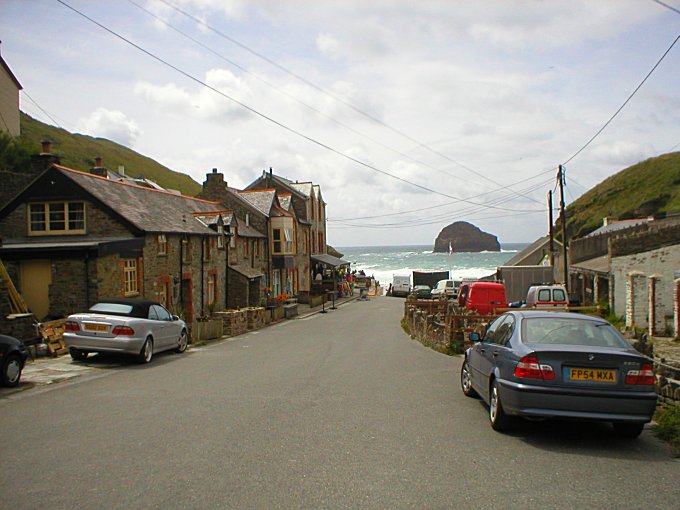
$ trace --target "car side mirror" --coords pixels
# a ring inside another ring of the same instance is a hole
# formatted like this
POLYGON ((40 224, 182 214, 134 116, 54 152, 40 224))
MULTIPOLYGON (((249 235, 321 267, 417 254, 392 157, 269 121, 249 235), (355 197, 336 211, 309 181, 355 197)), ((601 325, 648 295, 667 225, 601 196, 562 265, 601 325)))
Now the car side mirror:
POLYGON ((469 335, 469 340, 474 343, 479 342, 481 341, 481 337, 479 333, 477 332, 470 332, 469 335))
POLYGON ((172 321, 176 321, 180 320, 180 317, 176 315, 172 315, 172 321))

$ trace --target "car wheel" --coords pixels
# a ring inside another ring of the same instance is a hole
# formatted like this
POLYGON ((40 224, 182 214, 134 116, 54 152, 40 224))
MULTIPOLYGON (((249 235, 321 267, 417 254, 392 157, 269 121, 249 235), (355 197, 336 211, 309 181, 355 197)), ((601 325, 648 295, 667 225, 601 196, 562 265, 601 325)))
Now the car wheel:
POLYGON ((638 423, 615 422, 612 424, 616 434, 622 437, 632 439, 636 438, 640 435, 644 428, 644 424, 638 423))
POLYGON ((149 336, 146 340, 138 356, 138 361, 143 364, 146 364, 150 362, 153 356, 153 341, 149 336))
POLYGON ((16 387, 18 384, 21 376, 22 368, 22 364, 20 356, 15 354, 8 355, 2 368, 2 372, 0 374, 0 385, 7 387, 16 387))
POLYGON ((507 429, 510 424, 510 417, 504 412, 501 401, 497 380, 493 380, 490 391, 489 406, 489 417, 492 428, 497 431, 502 431, 507 429))
POLYGON ((186 330, 183 330, 180 336, 179 341, 178 347, 175 350, 175 352, 180 353, 182 353, 186 351, 188 344, 188 335, 186 330))
POLYGON ((69 351, 70 357, 71 355, 72 360, 77 361, 81 361, 85 360, 88 356, 89 352, 79 350, 75 348, 70 348, 69 351))
POLYGON ((465 396, 473 398, 479 397, 477 393, 472 387, 470 370, 468 361, 465 359, 461 368, 461 387, 463 392, 465 396))

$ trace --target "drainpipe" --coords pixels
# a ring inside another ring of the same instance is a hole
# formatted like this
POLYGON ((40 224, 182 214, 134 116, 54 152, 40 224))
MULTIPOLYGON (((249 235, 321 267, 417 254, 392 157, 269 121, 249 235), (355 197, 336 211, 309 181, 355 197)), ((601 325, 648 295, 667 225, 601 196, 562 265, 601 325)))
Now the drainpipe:
POLYGON ((86 251, 84 255, 85 278, 85 291, 86 305, 89 310, 90 305, 89 284, 89 253, 86 251))
POLYGON ((205 284, 205 273, 204 275, 205 266, 204 261, 205 257, 204 255, 206 236, 202 236, 201 241, 201 315, 205 316, 204 310, 205 298, 204 286, 205 284))
POLYGON ((228 281, 229 275, 229 257, 230 247, 231 232, 229 232, 230 235, 226 236, 225 243, 226 243, 225 248, 225 297, 224 308, 227 309, 228 307, 228 301, 229 285, 228 281))
POLYGON ((179 240, 179 245, 180 243, 179 250, 179 300, 180 308, 179 312, 182 313, 184 312, 184 301, 182 280, 183 270, 183 252, 184 242, 183 242, 187 235, 180 235, 179 240))

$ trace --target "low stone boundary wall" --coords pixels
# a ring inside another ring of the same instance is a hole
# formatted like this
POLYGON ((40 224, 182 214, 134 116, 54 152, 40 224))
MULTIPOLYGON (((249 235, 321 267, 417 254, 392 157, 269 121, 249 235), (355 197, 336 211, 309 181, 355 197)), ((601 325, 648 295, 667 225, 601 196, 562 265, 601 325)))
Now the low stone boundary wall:
POLYGON ((412 339, 416 339, 425 345, 439 352, 448 353, 450 342, 447 333, 445 323, 437 321, 437 316, 426 314, 428 313, 411 307, 407 309, 406 317, 410 334, 412 339))
POLYGON ((677 405, 680 401, 680 368, 666 364, 661 362, 655 361, 654 366, 657 381, 656 388, 659 395, 658 402, 661 407, 669 407, 673 405, 677 405))

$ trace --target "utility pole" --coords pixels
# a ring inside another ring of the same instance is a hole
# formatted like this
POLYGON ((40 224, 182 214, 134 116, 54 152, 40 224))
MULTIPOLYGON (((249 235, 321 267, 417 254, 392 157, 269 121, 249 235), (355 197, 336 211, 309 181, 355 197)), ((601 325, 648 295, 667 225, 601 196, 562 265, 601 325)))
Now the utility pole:
POLYGON ((564 195, 565 169, 563 165, 559 165, 558 173, 558 177, 560 192, 560 209, 562 233, 563 251, 564 277, 564 283, 568 296, 570 288, 569 268, 567 256, 567 250, 566 217, 564 195))
POLYGON ((554 223, 553 214, 553 210, 552 189, 548 193, 548 201, 549 223, 549 258, 550 264, 554 272, 554 240, 553 221, 554 223))

